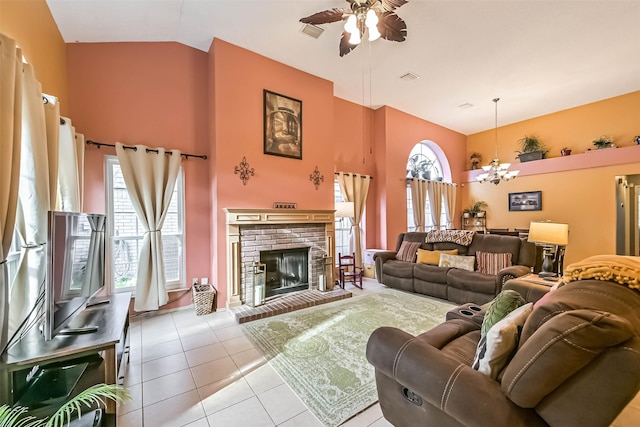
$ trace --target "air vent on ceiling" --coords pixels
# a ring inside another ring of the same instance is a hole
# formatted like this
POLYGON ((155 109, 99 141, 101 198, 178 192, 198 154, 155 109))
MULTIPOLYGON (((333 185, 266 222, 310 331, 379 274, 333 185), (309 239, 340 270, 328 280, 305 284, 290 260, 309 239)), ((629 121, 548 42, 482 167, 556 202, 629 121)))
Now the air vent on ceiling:
POLYGON ((301 28, 301 32, 310 36, 317 39, 324 31, 324 29, 318 26, 311 24, 306 24, 301 28))
POLYGON ((468 103, 464 103, 458 106, 458 108, 465 109, 472 108, 473 106, 473 104, 466 102, 468 103))
POLYGON ((414 73, 410 72, 408 72, 400 77, 402 80, 407 81, 411 81, 420 78, 420 76, 414 73))

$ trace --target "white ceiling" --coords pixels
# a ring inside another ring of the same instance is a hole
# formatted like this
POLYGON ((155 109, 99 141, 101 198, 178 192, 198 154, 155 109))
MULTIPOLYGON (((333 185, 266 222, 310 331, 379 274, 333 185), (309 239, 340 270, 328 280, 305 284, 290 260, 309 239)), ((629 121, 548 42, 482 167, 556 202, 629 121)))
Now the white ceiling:
POLYGON ((494 97, 500 97, 498 121, 503 125, 615 96, 640 90, 640 0, 559 1, 527 0, 490 1, 486 0, 411 0, 396 11, 408 26, 407 41, 400 43, 381 40, 359 46, 343 58, 339 57, 338 47, 342 23, 323 24, 324 32, 318 40, 302 33, 300 18, 325 9, 349 6, 344 0, 46 0, 65 42, 175 41, 207 52, 215 37, 334 82, 334 96, 372 107, 387 105, 465 134, 494 128, 494 97), (419 75, 419 79, 407 82, 399 78, 409 71, 419 75), (470 108, 458 107, 466 103, 473 104, 470 108))

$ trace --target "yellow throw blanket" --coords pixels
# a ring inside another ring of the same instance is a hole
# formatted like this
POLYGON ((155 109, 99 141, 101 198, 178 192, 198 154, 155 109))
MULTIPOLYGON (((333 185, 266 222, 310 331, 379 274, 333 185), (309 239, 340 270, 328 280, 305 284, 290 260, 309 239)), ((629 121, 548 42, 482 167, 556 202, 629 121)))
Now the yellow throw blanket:
POLYGON ((597 255, 585 259, 579 262, 569 265, 565 270, 562 282, 567 283, 573 281, 580 280, 593 279, 607 281, 613 281, 627 286, 633 289, 640 289, 640 257, 612 255, 597 255))

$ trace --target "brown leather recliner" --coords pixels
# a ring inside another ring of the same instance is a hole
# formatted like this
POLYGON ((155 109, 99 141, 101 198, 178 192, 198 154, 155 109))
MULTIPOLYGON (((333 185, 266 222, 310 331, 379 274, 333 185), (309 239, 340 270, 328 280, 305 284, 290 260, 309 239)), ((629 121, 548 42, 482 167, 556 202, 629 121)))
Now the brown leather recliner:
MULTIPOLYGON (((396 426, 489 426, 493 427, 540 426, 569 427, 608 426, 640 390, 640 292, 616 283, 596 280, 583 280, 569 283, 546 295, 540 300, 524 324, 516 353, 495 381, 471 367, 480 335, 481 316, 449 320, 416 337, 398 329, 386 327, 377 329, 370 337, 367 347, 367 359, 375 368, 377 386, 381 408, 386 419, 396 426)), ((518 279, 506 283, 505 289, 514 288, 524 296, 539 298, 541 293, 529 292, 518 279)))

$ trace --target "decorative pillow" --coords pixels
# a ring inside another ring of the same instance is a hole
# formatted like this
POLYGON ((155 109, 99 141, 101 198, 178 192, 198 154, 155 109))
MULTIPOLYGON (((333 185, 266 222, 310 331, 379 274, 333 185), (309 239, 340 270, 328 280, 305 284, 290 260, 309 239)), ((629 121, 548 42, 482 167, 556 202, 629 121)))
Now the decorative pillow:
POLYGON ((396 259, 402 261, 415 262, 416 258, 417 250, 422 242, 417 242, 403 241, 397 254, 396 255, 396 259))
POLYGON ((440 261, 438 265, 441 267, 448 267, 464 269, 470 271, 474 271, 475 257, 471 256, 463 256, 453 255, 442 253, 440 255, 440 261))
POLYGON ((511 312, 526 303, 525 299, 516 290, 502 290, 492 301, 486 311, 483 320, 481 330, 481 336, 484 336, 491 328, 491 327, 504 318, 511 312))
POLYGON ((434 231, 429 231, 425 237, 425 243, 431 243, 452 242, 463 246, 467 246, 471 245, 475 231, 467 230, 432 230, 434 231))
POLYGON ((478 271, 481 273, 495 275, 502 269, 512 266, 512 253, 494 253, 478 251, 476 255, 478 266, 478 271))
POLYGON ((417 249, 417 263, 424 263, 429 264, 438 265, 440 261, 440 255, 443 254, 458 255, 458 249, 446 250, 438 250, 430 251, 432 250, 417 249))
POLYGON ((472 367, 482 373, 486 374, 495 380, 513 356, 518 346, 520 332, 527 318, 533 310, 533 303, 529 303, 514 310, 492 327, 479 341, 474 361, 472 367))

